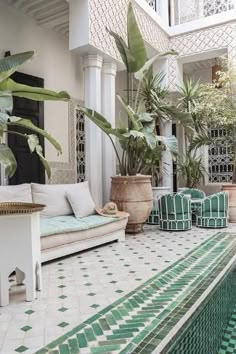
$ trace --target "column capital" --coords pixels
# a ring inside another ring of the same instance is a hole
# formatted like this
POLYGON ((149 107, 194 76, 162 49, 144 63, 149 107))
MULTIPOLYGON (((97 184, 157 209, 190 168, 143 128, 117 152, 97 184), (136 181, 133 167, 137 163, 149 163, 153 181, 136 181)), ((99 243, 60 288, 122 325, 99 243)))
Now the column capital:
POLYGON ((115 63, 109 62, 105 62, 103 65, 103 73, 106 74, 115 76, 116 75, 117 65, 115 63))
POLYGON ((83 64, 84 68, 93 67, 100 68, 100 69, 102 68, 103 60, 102 56, 97 54, 90 54, 83 57, 83 64))

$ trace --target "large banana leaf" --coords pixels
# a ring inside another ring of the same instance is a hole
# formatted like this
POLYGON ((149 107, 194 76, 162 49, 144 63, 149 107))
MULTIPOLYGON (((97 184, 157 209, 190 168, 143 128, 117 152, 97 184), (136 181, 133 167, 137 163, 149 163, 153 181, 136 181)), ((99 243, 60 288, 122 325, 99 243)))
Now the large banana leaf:
POLYGON ((167 137, 163 136, 156 136, 157 143, 158 142, 160 142, 165 146, 166 150, 170 151, 173 155, 176 155, 178 152, 178 143, 176 137, 174 136, 167 137))
POLYGON ((112 31, 108 29, 107 30, 108 32, 115 40, 116 45, 121 57, 123 62, 125 65, 127 72, 132 72, 132 68, 135 62, 135 60, 131 53, 131 52, 127 45, 121 36, 112 31))
POLYGON ((106 120, 106 118, 96 111, 82 106, 79 106, 79 110, 82 112, 106 134, 109 135, 111 134, 112 128, 111 124, 106 120))
POLYGON ((0 91, 0 112, 4 112, 8 111, 11 112, 12 110, 13 105, 13 101, 12 97, 11 92, 7 91, 1 91, 1 88, 0 91))
POLYGON ((143 67, 147 60, 147 55, 144 43, 144 41, 140 32, 139 27, 136 20, 131 2, 130 2, 128 7, 127 24, 128 46, 130 50, 131 54, 135 60, 135 61, 130 63, 130 72, 136 72, 143 67))
POLYGON ((17 167, 17 163, 15 158, 13 154, 11 149, 5 144, 0 144, 0 163, 5 169, 5 173, 7 177, 11 177, 13 176, 15 172, 17 167))
POLYGON ((43 155, 42 151, 42 147, 39 145, 37 145, 35 150, 40 159, 40 160, 43 165, 49 179, 51 178, 51 170, 50 166, 48 162, 43 155))
POLYGON ((13 96, 22 97, 33 100, 39 101, 54 100, 66 101, 71 98, 70 97, 68 93, 64 91, 58 93, 54 91, 42 88, 36 87, 32 87, 27 85, 21 84, 15 82, 11 79, 7 78, 9 79, 7 79, 0 83, 0 91, 9 91, 11 92, 13 96))
POLYGON ((6 129, 8 120, 9 118, 8 114, 1 112, 0 113, 0 139, 2 138, 4 130, 6 129))
POLYGON ((42 129, 41 129, 35 125, 29 120, 14 116, 10 116, 9 119, 8 125, 11 126, 19 126, 30 130, 37 133, 45 138, 54 146, 58 153, 62 154, 62 149, 59 143, 46 131, 42 129))
POLYGON ((163 53, 160 53, 156 55, 145 63, 134 75, 137 80, 141 82, 144 78, 145 76, 149 71, 151 67, 154 63, 157 60, 161 57, 167 56, 170 55, 177 55, 177 52, 173 50, 168 51, 163 53))
POLYGON ((11 76, 20 66, 29 60, 34 56, 35 52, 33 51, 27 51, 29 52, 25 52, 13 55, 0 59, 0 82, 11 76))
POLYGON ((141 129, 143 126, 138 116, 135 112, 130 105, 126 104, 125 100, 120 96, 118 94, 117 97, 119 101, 125 110, 129 119, 132 124, 132 128, 137 131, 141 129))
POLYGON ((49 179, 51 178, 51 171, 50 166, 48 162, 45 158, 43 154, 43 150, 41 145, 40 145, 38 136, 37 136, 33 134, 26 136, 26 137, 28 141, 28 145, 31 152, 31 153, 36 152, 40 160, 43 165, 49 179))

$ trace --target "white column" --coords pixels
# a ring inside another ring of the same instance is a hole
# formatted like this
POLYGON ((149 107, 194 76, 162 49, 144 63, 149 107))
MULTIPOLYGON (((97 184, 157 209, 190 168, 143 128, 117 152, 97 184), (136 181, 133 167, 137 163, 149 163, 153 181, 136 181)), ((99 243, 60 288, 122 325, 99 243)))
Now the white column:
MULTIPOLYGON (((173 162, 171 153, 168 151, 164 151, 162 154, 161 168, 162 172, 162 186, 165 187, 170 187, 172 192, 173 190, 173 162)), ((172 136, 172 122, 167 122, 162 125, 161 130, 161 134, 166 137, 168 137, 172 136)))
MULTIPOLYGON (((101 130, 91 121, 87 118, 85 118, 85 135, 86 143, 85 147, 86 161, 86 179, 89 181, 92 195, 95 202, 97 206, 102 206, 102 187, 103 183, 102 170, 102 147, 101 130)), ((87 55, 84 59, 84 78, 85 100, 85 106, 95 110, 101 113, 101 73, 103 60, 100 55, 87 55)))
POLYGON ((160 15, 166 26, 169 26, 169 7, 168 0, 160 0, 158 5, 159 7, 159 9, 160 15))
MULTIPOLYGON (((161 183, 163 187, 170 187, 172 192, 173 188, 173 162, 171 153, 165 150, 162 154, 161 168, 162 176, 162 181, 161 183)), ((154 74, 160 72, 164 74, 165 74, 162 84, 165 87, 169 86, 168 85, 168 59, 164 58, 164 59, 159 60, 154 64, 153 68, 154 74)), ((165 123, 160 126, 161 135, 165 136, 167 137, 172 136, 172 122, 170 121, 165 123)))
MULTIPOLYGON (((115 88, 116 66, 114 63, 104 63, 103 69, 102 86, 102 113, 111 124, 115 128, 115 101, 116 93, 115 88)), ((102 136, 102 143, 103 165, 103 202, 105 203, 110 200, 111 176, 114 176, 116 172, 116 159, 113 147, 111 142, 109 138, 104 134, 102 136)))

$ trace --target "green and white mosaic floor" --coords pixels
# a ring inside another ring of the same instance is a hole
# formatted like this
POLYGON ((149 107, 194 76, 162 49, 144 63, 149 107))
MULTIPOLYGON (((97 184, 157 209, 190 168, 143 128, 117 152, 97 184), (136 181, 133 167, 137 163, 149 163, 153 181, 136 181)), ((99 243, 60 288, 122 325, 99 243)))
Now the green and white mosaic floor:
MULTIPOLYGON (((213 271, 218 252, 224 248, 229 249, 230 240, 220 242, 212 248, 206 249, 198 254, 203 263, 199 264, 193 260, 182 264, 178 274, 159 273, 165 269, 206 240, 216 233, 216 230, 203 230, 195 228, 189 232, 173 233, 156 231, 156 227, 147 227, 144 234, 133 236, 128 236, 124 244, 114 243, 43 265, 43 277, 44 287, 37 300, 32 303, 24 302, 24 296, 23 287, 16 287, 12 278, 11 303, 8 307, 0 308, 0 354, 27 353, 34 353, 41 348, 49 348, 48 343, 59 340, 53 344, 54 350, 42 349, 39 353, 49 353, 58 354, 77 353, 80 345, 80 353, 118 353, 128 346, 135 348, 143 348, 145 338, 148 332, 155 334, 158 324, 155 320, 157 312, 164 320, 168 319, 168 312, 173 304, 170 300, 175 296, 176 301, 187 294, 191 287, 190 281, 194 273, 197 278, 203 276, 205 272, 199 270, 205 265, 204 271, 213 271), (181 275, 184 270, 186 276, 181 281, 181 275), (158 303, 157 293, 162 302, 158 303), (66 337, 60 338, 68 333, 66 337), (183 294, 181 289, 185 289, 183 294)), ((152 351, 136 351, 132 352, 148 353, 152 351)), ((161 326, 162 336, 165 328, 161 326)), ((176 320, 180 314, 176 313, 176 320)))

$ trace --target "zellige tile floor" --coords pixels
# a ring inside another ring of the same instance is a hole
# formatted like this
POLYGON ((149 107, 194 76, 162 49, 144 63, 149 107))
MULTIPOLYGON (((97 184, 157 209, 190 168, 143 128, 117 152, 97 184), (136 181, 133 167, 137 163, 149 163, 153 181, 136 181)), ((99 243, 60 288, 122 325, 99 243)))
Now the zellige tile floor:
POLYGON ((71 329, 129 292, 189 252, 203 241, 218 231, 193 228, 190 232, 161 232, 155 227, 147 226, 143 234, 134 235, 127 235, 125 243, 113 243, 45 264, 42 268, 43 276, 43 290, 38 293, 38 299, 32 302, 24 302, 24 286, 16 286, 13 277, 11 281, 11 289, 10 306, 0 308, 0 354, 26 353, 30 354, 35 352, 71 329))

